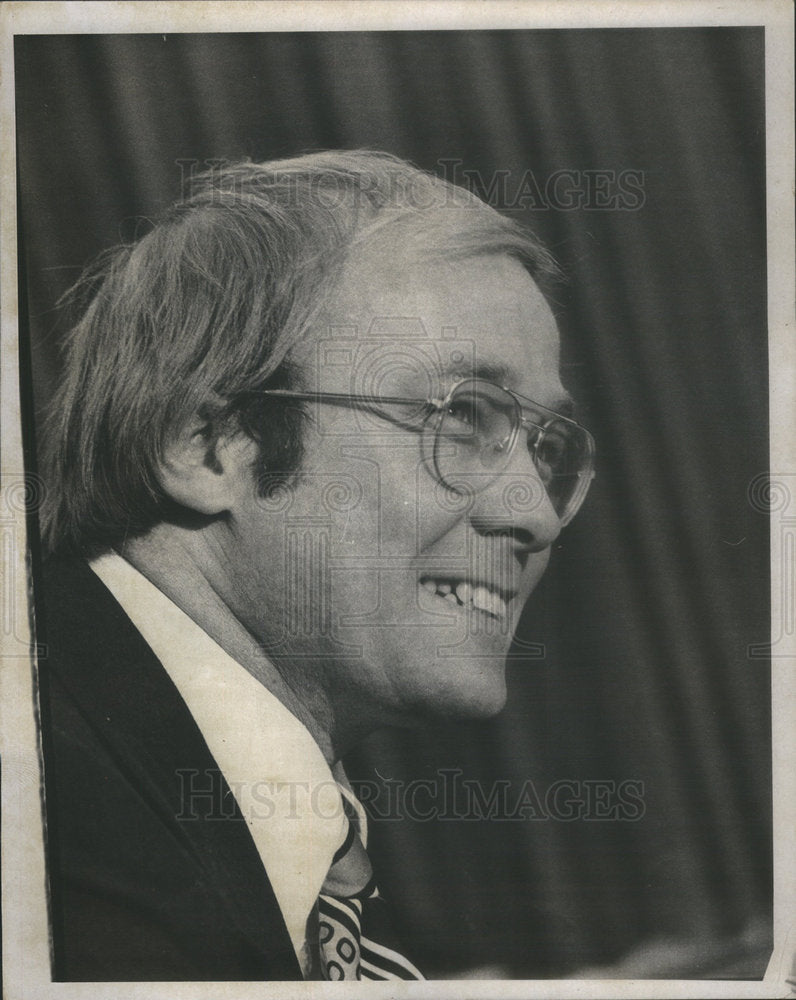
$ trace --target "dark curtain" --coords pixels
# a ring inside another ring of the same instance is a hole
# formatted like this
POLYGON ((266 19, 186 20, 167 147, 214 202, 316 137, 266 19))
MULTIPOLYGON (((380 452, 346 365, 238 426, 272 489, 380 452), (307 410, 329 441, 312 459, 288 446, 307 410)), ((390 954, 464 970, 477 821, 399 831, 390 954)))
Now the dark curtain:
POLYGON ((489 965, 494 975, 549 976, 610 964, 617 975, 762 976, 771 940, 770 684, 767 660, 748 653, 769 635, 768 521, 748 498, 754 479, 768 467, 763 28, 17 37, 16 46, 22 292, 26 295, 33 406, 39 413, 57 376, 61 336, 54 304, 95 252, 126 239, 178 195, 185 176, 213 160, 266 159, 324 147, 383 148, 468 185, 536 230, 556 254, 570 279, 555 299, 565 343, 564 376, 599 444, 598 477, 583 512, 558 540, 549 572, 525 613, 510 670, 509 707, 493 722, 375 735, 347 765, 372 802, 372 852, 407 945, 429 973, 446 976, 489 965))

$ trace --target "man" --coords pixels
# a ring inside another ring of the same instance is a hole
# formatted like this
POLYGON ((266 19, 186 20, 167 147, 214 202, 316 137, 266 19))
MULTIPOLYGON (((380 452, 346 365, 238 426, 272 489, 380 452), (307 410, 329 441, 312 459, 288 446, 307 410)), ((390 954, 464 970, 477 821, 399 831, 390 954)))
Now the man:
POLYGON ((505 658, 520 611, 546 568, 552 542, 583 501, 592 473, 592 438, 567 416, 571 405, 559 379, 557 325, 536 282, 555 274, 554 262, 531 236, 472 196, 385 154, 345 152, 234 166, 198 179, 191 194, 136 244, 119 249, 81 286, 87 304, 73 331, 47 437, 49 500, 43 534, 51 550, 38 609, 47 649, 40 674, 55 979, 84 980, 421 978, 389 930, 364 848, 367 824, 339 762, 356 742, 376 728, 443 717, 490 717, 505 704, 505 658))

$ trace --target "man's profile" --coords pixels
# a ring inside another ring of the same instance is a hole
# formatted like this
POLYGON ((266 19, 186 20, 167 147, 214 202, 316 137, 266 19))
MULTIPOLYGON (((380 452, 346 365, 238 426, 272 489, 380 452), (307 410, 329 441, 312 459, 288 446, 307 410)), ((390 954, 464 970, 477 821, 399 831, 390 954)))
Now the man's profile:
POLYGON ((572 418, 572 403, 560 381, 558 329, 540 286, 556 273, 555 263, 534 237, 469 193, 385 154, 345 151, 213 170, 142 239, 109 254, 76 290, 81 312, 71 335, 45 441, 49 503, 42 526, 49 557, 37 606, 49 655, 39 664, 55 976, 67 980, 411 979, 423 977, 395 939, 365 851, 367 823, 339 762, 350 749, 377 727, 495 715, 506 700, 505 659, 521 610, 546 568, 552 544, 583 503, 593 472, 594 441, 572 418))

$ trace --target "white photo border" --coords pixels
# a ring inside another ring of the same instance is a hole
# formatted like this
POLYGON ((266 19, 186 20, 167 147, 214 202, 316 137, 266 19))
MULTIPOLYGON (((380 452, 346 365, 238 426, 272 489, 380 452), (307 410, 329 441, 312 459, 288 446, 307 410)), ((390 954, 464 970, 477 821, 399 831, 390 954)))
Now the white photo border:
MULTIPOLYGON (((132 1000, 299 998, 341 995, 333 983, 51 983, 50 974, 37 730, 32 706, 31 627, 28 575, 22 553, 26 552, 23 449, 20 410, 13 56, 15 34, 292 31, 575 28, 761 25, 765 28, 767 207, 771 481, 796 474, 794 420, 796 409, 796 341, 794 337, 793 118, 793 11, 788 0, 629 2, 564 2, 441 0, 420 3, 413 0, 262 2, 5 3, 0 11, 3 78, 0 111, 3 134, 0 204, 0 321, 2 325, 2 495, 0 503, 5 589, 0 667, 0 750, 2 754, 2 914, 4 986, 12 999, 95 1000, 117 995, 132 1000)), ((778 997, 796 995, 796 792, 796 642, 793 618, 796 516, 792 510, 771 511, 772 636, 779 636, 772 671, 774 818, 774 951, 763 981, 617 980, 469 981, 465 993, 480 997, 662 997, 778 997)), ((361 984, 370 996, 459 998, 464 991, 460 982, 361 984)))

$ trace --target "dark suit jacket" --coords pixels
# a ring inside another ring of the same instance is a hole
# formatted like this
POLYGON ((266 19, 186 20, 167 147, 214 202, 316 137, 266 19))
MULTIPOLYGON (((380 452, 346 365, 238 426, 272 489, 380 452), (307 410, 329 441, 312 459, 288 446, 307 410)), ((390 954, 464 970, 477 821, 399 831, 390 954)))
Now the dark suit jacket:
POLYGON ((47 853, 55 980, 267 980, 302 978, 276 899, 245 822, 190 713, 168 675, 114 598, 84 562, 53 560, 37 582, 37 639, 47 647, 39 662, 40 704, 45 781, 47 853))

